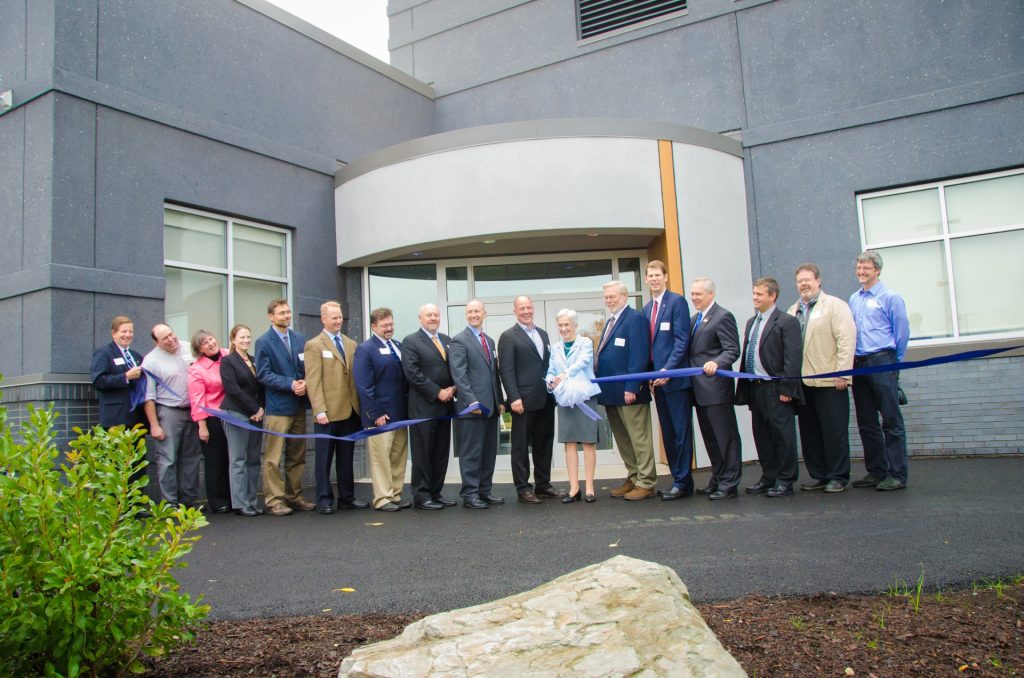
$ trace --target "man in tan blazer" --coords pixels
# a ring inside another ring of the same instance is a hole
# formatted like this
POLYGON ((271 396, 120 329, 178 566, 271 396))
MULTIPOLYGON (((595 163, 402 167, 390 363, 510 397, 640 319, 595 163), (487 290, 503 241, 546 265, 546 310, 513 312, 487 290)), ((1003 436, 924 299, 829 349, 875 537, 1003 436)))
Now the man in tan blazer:
MULTIPOLYGON (((823 379, 803 379, 804 401, 798 408, 798 420, 804 461, 812 482, 800 484, 803 491, 823 490, 831 494, 844 491, 850 477, 850 465, 848 427, 849 415, 849 387, 851 376, 823 379)), ((800 322, 803 339, 803 357, 801 373, 807 375, 849 370, 853 365, 856 337, 856 329, 851 311, 847 303, 821 291, 820 269, 812 262, 800 266, 795 273, 800 300, 787 311, 800 322)))
MULTIPOLYGON (((314 418, 314 433, 345 437, 360 430, 359 404, 352 368, 356 347, 355 341, 340 333, 344 318, 339 302, 327 301, 321 307, 322 332, 305 344, 306 388, 314 418)), ((317 438, 315 444, 315 474, 317 511, 322 514, 334 513, 334 496, 331 489, 330 476, 332 456, 335 460, 338 491, 338 508, 368 508, 368 502, 354 498, 353 450, 354 442, 317 438)))

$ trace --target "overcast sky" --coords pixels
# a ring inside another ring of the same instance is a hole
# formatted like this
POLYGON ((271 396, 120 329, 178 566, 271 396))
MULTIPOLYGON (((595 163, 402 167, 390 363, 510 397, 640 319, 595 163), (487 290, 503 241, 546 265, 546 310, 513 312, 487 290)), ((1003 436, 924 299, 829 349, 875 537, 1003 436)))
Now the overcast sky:
POLYGON ((387 0, 268 0, 273 4, 365 51, 389 64, 388 43, 387 0))

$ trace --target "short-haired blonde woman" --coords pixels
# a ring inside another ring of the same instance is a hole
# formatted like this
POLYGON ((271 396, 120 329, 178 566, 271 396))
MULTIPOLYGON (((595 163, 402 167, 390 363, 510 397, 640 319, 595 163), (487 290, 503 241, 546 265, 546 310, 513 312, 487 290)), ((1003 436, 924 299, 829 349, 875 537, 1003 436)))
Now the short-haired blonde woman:
POLYGON ((209 331, 200 329, 191 338, 191 350, 196 359, 188 369, 188 389, 192 419, 197 422, 198 432, 204 459, 205 482, 208 506, 214 513, 226 513, 232 510, 228 475, 228 454, 226 438, 220 420, 208 414, 203 408, 220 409, 224 394, 220 370, 220 359, 229 352, 220 348, 217 338, 209 331))
POLYGON ((594 378, 594 356, 593 343, 588 337, 578 335, 578 320, 576 312, 570 309, 561 309, 556 314, 557 329, 561 340, 552 345, 550 361, 546 377, 548 388, 553 394, 557 402, 558 440, 565 444, 565 455, 570 484, 569 493, 562 498, 562 503, 571 503, 584 497, 588 504, 596 501, 594 483, 596 463, 596 446, 599 441, 599 424, 586 415, 577 405, 583 404, 597 412, 598 406, 595 396, 600 392, 600 388, 590 380, 594 378), (584 452, 585 493, 580 493, 577 444, 582 444, 584 452))

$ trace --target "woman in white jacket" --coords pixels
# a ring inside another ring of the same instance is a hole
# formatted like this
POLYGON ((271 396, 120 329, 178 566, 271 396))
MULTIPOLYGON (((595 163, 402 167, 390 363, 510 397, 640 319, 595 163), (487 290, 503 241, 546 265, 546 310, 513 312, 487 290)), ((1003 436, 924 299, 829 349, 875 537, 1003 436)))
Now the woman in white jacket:
POLYGON ((578 321, 576 312, 569 309, 561 309, 556 316, 557 327, 561 340, 552 345, 550 361, 546 376, 547 389, 552 392, 558 405, 557 414, 558 419, 559 441, 565 444, 566 463, 570 482, 570 491, 561 501, 566 504, 579 501, 584 493, 580 493, 577 445, 582 444, 584 452, 585 484, 585 500, 589 503, 596 501, 594 483, 596 463, 596 448, 599 432, 598 422, 590 417, 580 405, 594 413, 599 408, 595 397, 600 391, 600 387, 591 381, 594 377, 594 343, 587 337, 578 335, 578 321))

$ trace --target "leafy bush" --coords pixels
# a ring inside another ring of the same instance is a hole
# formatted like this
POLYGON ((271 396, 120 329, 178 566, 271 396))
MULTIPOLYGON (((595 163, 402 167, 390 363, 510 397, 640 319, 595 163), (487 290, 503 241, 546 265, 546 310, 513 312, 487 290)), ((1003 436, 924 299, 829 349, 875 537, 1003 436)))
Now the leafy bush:
POLYGON ((74 440, 59 469, 56 465, 59 453, 53 442, 53 404, 44 410, 30 408, 30 421, 22 425, 22 444, 13 440, 5 409, 0 406, 0 675, 91 676, 142 672, 141 652, 154 657, 194 638, 193 632, 210 609, 181 592, 171 570, 186 565, 179 560, 200 536, 188 534, 207 523, 199 511, 154 503, 144 493, 145 477, 130 482, 131 473, 146 464, 143 431, 117 428, 109 432, 98 427, 74 440))

